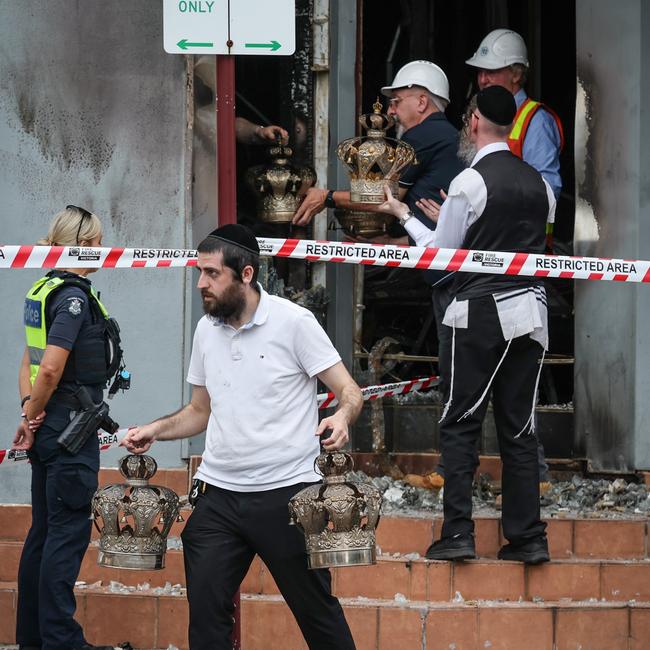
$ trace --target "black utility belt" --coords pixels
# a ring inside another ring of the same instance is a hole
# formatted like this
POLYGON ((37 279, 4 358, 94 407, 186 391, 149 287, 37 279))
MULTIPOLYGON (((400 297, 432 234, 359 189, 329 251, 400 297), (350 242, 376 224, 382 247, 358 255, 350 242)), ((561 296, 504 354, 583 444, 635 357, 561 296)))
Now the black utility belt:
POLYGON ((76 411, 81 409, 81 404, 79 400, 75 395, 68 392, 60 391, 55 391, 50 398, 50 402, 69 408, 76 411))

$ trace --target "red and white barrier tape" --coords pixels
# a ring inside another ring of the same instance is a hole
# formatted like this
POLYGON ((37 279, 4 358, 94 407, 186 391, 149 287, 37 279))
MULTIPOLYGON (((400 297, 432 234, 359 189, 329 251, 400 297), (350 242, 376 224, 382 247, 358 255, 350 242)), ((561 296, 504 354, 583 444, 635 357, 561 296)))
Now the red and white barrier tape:
MULTIPOLYGON (((546 255, 523 253, 434 248, 288 239, 257 238, 262 255, 316 261, 394 267, 511 275, 625 282, 650 282, 650 261, 546 255)), ((197 251, 178 249, 48 247, 38 246, 0 246, 0 268, 139 268, 196 266, 197 251)))
MULTIPOLYGON (((422 391, 427 390, 437 384, 438 377, 432 376, 430 377, 389 384, 370 386, 361 389, 365 400, 373 400, 383 397, 404 394, 418 390, 422 391)), ((117 447, 128 431, 128 428, 122 428, 112 435, 102 431, 98 432, 100 451, 104 451, 111 448, 117 447)), ((28 460, 27 451, 0 450, 0 466, 6 463, 28 460)), ((336 406, 338 402, 333 393, 321 393, 317 397, 319 409, 326 409, 336 406)))
MULTIPOLYGON (((363 395, 364 401, 404 394, 417 390, 422 391, 427 390, 438 383, 438 377, 434 376, 401 382, 380 385, 368 386, 361 389, 363 395)), ((333 407, 337 405, 338 401, 332 392, 324 394, 319 394, 317 398, 320 410, 333 407)))

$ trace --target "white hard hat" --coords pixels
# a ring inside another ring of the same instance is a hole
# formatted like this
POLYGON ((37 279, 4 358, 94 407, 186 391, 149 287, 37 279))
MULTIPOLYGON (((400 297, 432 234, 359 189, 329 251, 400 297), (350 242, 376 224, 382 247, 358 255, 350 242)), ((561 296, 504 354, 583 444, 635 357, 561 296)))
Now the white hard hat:
POLYGON ((519 63, 528 67, 527 49, 523 38, 517 33, 508 29, 496 29, 491 32, 483 39, 474 55, 466 61, 467 65, 487 70, 494 70, 506 67, 515 63, 519 63))
POLYGON ((381 91, 385 96, 392 97, 392 91, 397 89, 414 86, 419 86, 424 88, 433 94, 449 102, 449 83, 445 74, 441 68, 435 64, 431 62, 423 60, 417 60, 408 63, 401 68, 394 77, 392 85, 388 86, 382 87, 381 91))

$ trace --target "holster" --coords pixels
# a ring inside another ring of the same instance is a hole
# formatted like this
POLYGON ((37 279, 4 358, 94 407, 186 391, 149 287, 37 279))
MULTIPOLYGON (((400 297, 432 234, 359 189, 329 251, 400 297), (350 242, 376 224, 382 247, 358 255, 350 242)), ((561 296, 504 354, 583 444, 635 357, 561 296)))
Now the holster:
POLYGON ((81 408, 59 436, 57 442, 71 454, 77 454, 92 434, 97 434, 98 429, 102 429, 110 433, 114 433, 119 429, 119 425, 109 417, 109 407, 104 401, 94 404, 85 386, 80 386, 75 395, 79 402, 81 408))

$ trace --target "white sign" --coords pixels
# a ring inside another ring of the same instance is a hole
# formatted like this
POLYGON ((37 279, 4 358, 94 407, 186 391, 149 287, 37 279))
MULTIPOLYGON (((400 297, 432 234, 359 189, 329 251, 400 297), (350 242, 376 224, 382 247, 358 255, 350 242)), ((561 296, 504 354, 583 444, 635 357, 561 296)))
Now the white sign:
POLYGON ((280 55, 292 55, 295 50, 295 0, 163 0, 163 32, 164 50, 169 53, 194 54, 280 55))

